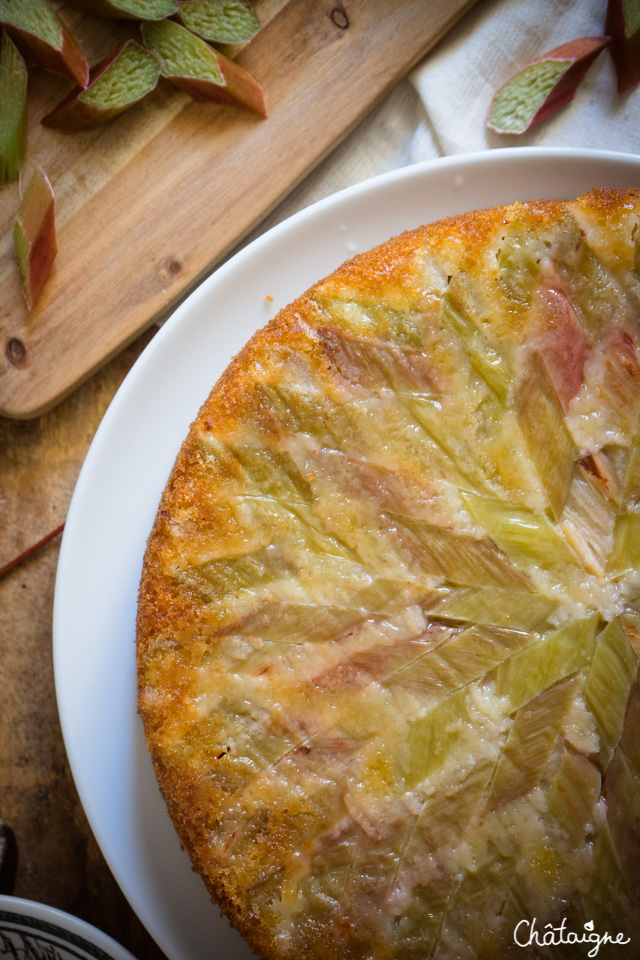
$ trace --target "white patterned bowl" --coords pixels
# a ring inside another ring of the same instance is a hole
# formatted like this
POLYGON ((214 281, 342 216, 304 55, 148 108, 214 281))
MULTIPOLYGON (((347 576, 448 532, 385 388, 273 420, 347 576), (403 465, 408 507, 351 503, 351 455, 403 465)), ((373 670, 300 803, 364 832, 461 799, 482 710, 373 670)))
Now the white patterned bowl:
POLYGON ((111 938, 88 923, 50 906, 10 896, 0 896, 0 960, 12 960, 26 956, 31 960, 134 960, 131 954, 111 938))

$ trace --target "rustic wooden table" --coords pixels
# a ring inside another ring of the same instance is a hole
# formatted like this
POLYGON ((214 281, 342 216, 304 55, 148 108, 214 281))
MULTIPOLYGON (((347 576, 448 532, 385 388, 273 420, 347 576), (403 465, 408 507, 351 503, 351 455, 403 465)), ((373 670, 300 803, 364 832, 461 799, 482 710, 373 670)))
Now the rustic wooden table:
MULTIPOLYGON (((59 726, 53 677, 51 616, 59 542, 58 537, 0 581, 0 815, 12 821, 20 854, 15 895, 56 906, 94 924, 128 948, 140 960, 162 960, 163 954, 143 928, 120 891, 96 843, 75 790, 59 726)), ((35 420, 19 421, 0 418, 0 567, 64 521, 77 476, 98 424, 124 376, 153 334, 149 331, 55 409, 35 420)))

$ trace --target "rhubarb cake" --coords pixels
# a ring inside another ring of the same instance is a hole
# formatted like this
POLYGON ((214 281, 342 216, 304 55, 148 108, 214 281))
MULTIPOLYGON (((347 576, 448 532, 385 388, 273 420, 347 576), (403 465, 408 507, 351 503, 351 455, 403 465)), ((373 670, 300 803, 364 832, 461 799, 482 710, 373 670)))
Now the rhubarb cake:
MULTIPOLYGON (((276 316, 231 363, 192 424, 164 493, 147 547, 140 592, 137 641, 139 705, 156 774, 177 833, 214 899, 261 958, 336 960, 453 960, 526 956, 513 933, 551 925, 570 931, 619 934, 614 957, 640 957, 640 350, 640 192, 595 189, 577 200, 520 203, 449 218, 400 236, 347 263, 276 316)), ((555 947, 553 957, 586 955, 576 946, 555 947)))

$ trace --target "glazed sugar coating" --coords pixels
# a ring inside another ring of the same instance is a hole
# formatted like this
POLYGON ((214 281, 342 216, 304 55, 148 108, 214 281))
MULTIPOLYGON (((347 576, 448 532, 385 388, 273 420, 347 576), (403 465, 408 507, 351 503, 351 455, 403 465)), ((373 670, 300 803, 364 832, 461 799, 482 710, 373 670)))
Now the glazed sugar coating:
POLYGON ((236 357, 202 408, 179 454, 148 543, 140 591, 138 623, 139 706, 159 783, 177 832, 215 899, 262 958, 406 960, 525 957, 512 940, 516 923, 529 919, 624 933, 631 945, 616 947, 616 958, 637 957, 640 929, 640 696, 637 680, 640 627, 640 193, 594 190, 577 200, 516 204, 451 218, 403 235, 349 262, 282 312, 236 357))

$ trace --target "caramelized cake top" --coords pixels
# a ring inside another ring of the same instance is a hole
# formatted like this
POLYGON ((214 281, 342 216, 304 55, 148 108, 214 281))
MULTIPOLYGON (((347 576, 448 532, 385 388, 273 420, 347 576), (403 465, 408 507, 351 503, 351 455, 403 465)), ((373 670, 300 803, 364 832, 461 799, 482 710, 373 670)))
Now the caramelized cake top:
POLYGON ((160 785, 178 833, 214 898, 262 957, 409 960, 505 957, 518 921, 535 916, 541 925, 567 916, 638 934, 640 806, 637 663, 640 648, 640 193, 595 190, 575 201, 515 204, 448 219, 400 236, 346 264, 279 314, 233 361, 200 411, 176 461, 149 540, 141 585, 138 624, 139 706, 160 785))

